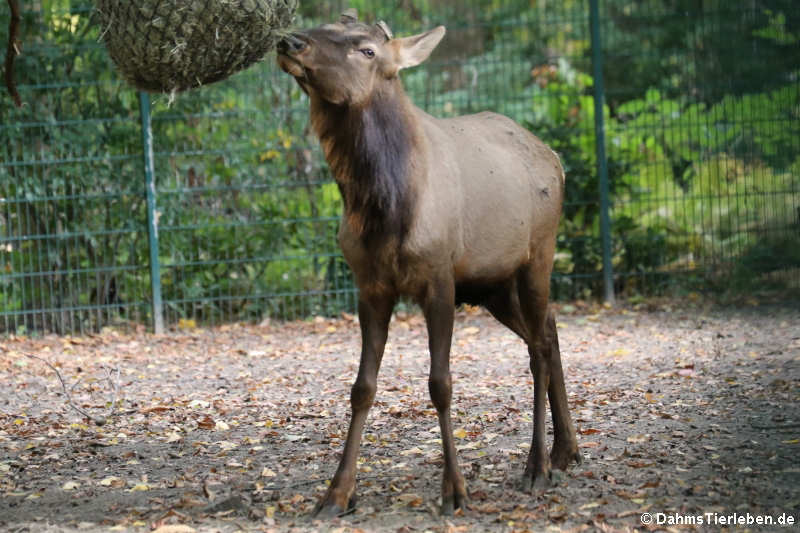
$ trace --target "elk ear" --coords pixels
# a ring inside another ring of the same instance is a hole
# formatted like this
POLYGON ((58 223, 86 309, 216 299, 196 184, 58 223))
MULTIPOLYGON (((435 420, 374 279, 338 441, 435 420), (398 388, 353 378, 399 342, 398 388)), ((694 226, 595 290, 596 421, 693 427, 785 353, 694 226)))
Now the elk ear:
POLYGON ((353 23, 358 21, 358 14, 356 9, 352 8, 348 8, 348 9, 344 11, 341 15, 340 19, 340 23, 346 24, 353 23))
POLYGON ((395 52, 398 69, 408 68, 418 65, 427 59, 445 35, 446 31, 444 26, 439 26, 429 31, 418 35, 403 38, 395 39, 389 42, 389 45, 393 47, 395 52))

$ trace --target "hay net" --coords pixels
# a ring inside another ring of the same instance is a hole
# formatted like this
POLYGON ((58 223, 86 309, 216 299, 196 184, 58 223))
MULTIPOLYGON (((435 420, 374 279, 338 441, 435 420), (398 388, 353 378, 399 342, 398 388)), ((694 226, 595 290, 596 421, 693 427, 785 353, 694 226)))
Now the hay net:
POLYGON ((102 38, 114 63, 125 79, 139 89, 154 92, 174 93, 222 80, 262 59, 274 46, 292 22, 297 6, 297 0, 96 0, 96 8, 102 24, 102 38))

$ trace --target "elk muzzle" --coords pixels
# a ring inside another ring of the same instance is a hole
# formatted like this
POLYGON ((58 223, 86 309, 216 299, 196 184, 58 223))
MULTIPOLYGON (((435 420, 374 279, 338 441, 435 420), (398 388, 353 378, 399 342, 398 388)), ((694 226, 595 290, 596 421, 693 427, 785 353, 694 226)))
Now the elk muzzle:
POLYGON ((296 78, 303 78, 305 74, 304 66, 298 58, 309 49, 309 43, 304 37, 295 33, 288 35, 279 41, 276 46, 277 56, 278 63, 281 69, 296 78))
POLYGON ((305 50, 308 46, 307 40, 298 34, 289 34, 277 43, 277 52, 282 55, 293 55, 298 54, 305 50))

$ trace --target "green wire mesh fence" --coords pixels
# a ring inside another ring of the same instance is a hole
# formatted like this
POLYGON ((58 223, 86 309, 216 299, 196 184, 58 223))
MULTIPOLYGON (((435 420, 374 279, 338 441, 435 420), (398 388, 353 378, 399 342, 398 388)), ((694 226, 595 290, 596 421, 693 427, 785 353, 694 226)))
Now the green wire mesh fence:
MULTIPOLYGON (((800 279, 800 16, 790 0, 769 0, 748 4, 709 0, 604 0, 593 19, 590 0, 410 0, 392 8, 371 0, 301 4, 300 27, 334 19, 346 6, 356 7, 364 19, 385 19, 399 36, 446 24, 448 37, 426 64, 403 75, 412 100, 435 115, 448 116, 489 109, 507 114, 534 131, 560 153, 567 171, 568 189, 553 278, 553 295, 562 299, 601 297, 610 290, 626 297, 727 290, 798 289, 800 279), (603 247, 601 184, 608 183, 606 243, 603 247), (594 122, 602 108, 605 144, 599 145, 594 122), (592 69, 602 61, 602 80, 592 69)), ((110 326, 151 324, 154 317, 139 94, 120 81, 99 41, 100 29, 86 0, 44 0, 26 5, 22 22, 22 50, 14 73, 25 105, 19 109, 3 94, 0 103, 0 333, 52 332, 83 333, 110 326)), ((185 93, 171 103, 167 97, 151 96, 155 210, 159 241, 155 254, 166 325, 329 315, 355 309, 356 293, 335 241, 341 200, 307 125, 307 103, 298 87, 267 58, 262 63, 223 82, 185 93)), ((1 11, 0 27, 8 27, 8 12, 1 11)))

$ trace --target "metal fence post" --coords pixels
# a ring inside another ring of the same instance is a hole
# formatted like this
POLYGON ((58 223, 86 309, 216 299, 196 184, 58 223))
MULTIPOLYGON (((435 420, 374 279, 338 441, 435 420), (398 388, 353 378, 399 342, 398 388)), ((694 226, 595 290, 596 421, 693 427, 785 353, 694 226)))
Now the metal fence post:
POLYGON ((597 166, 599 181, 600 209, 600 225, 602 242, 604 297, 606 302, 613 304, 615 299, 613 279, 610 209, 608 167, 607 163, 604 118, 604 101, 603 54, 598 0, 590 0, 590 15, 592 60, 594 84, 594 106, 597 166))
POLYGON ((158 216, 156 210, 156 198, 152 128, 150 96, 145 92, 140 92, 139 97, 143 144, 144 163, 146 190, 146 199, 150 268, 152 303, 153 325, 155 334, 161 334, 164 330, 162 297, 161 290, 160 265, 158 253, 159 248, 158 239, 158 216))

